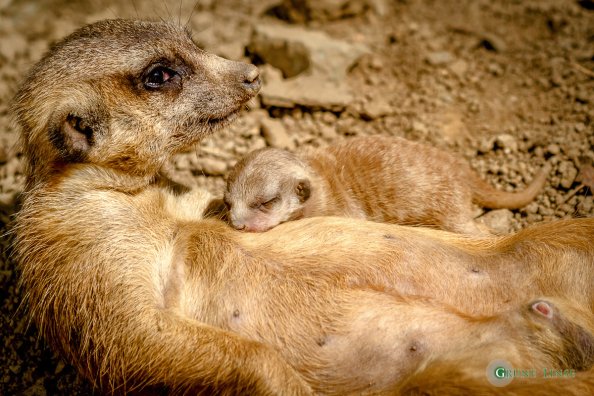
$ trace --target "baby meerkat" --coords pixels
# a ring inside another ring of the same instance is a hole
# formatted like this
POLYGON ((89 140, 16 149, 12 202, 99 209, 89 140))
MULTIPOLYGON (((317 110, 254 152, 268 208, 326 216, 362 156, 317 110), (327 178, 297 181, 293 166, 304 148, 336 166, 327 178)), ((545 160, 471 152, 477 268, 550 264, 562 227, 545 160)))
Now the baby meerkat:
POLYGON ((542 188, 550 169, 548 163, 539 171, 530 185, 524 191, 513 193, 499 191, 480 178, 463 160, 436 148, 401 138, 373 136, 354 138, 326 148, 313 149, 297 154, 274 148, 266 148, 254 151, 239 161, 228 176, 224 200, 229 210, 229 220, 236 229, 257 232, 265 231, 281 223, 306 217, 325 216, 342 216, 360 218, 381 222, 428 226, 461 233, 482 233, 472 216, 472 201, 486 208, 520 208, 532 201, 542 188))

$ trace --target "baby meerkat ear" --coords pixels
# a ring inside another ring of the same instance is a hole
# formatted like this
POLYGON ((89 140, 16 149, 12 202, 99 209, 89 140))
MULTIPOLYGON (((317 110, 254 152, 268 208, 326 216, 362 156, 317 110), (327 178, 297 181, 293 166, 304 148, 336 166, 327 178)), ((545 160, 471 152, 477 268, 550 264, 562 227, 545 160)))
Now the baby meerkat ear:
POLYGON ((300 179, 302 180, 298 180, 295 190, 296 194, 298 197, 300 201, 300 203, 303 203, 309 199, 311 194, 311 188, 310 181, 307 179, 300 179))
POLYGON ((61 159, 70 162, 83 162, 88 152, 95 143, 96 135, 100 129, 100 124, 96 115, 79 115, 69 114, 50 131, 50 140, 55 147, 59 150, 61 159))

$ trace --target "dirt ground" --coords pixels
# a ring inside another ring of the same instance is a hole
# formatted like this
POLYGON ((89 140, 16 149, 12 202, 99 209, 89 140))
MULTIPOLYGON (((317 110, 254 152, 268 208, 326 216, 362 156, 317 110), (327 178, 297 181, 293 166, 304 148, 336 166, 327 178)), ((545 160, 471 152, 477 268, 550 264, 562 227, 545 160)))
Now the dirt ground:
MULTIPOLYGON (((265 53, 253 49, 253 31, 260 26, 291 26, 302 31, 320 31, 343 43, 365 47, 364 53, 345 66, 335 86, 353 94, 346 103, 299 101, 284 106, 267 99, 256 99, 245 114, 225 132, 206 139, 196 151, 182 154, 169 166, 174 179, 188 185, 203 186, 220 195, 224 184, 224 175, 242 154, 266 145, 294 148, 305 145, 321 146, 357 135, 383 134, 423 141, 464 156, 483 177, 504 190, 520 189, 548 159, 554 166, 544 191, 533 204, 517 211, 476 211, 502 233, 513 232, 532 223, 570 217, 593 217, 592 175, 587 173, 594 161, 594 3, 590 0, 375 0, 313 1, 259 1, 221 0, 129 2, 68 1, 22 1, 0 0, 0 236, 0 395, 91 394, 91 386, 49 350, 19 305, 18 270, 10 256, 9 228, 23 183, 16 131, 10 120, 9 106, 19 81, 52 43, 86 23, 113 17, 163 19, 190 26, 199 45, 222 56, 260 63, 266 84, 281 80, 280 72, 268 63, 265 53)), ((289 67, 294 67, 299 59, 289 56, 289 67)), ((266 85, 260 98, 265 98, 266 85)))

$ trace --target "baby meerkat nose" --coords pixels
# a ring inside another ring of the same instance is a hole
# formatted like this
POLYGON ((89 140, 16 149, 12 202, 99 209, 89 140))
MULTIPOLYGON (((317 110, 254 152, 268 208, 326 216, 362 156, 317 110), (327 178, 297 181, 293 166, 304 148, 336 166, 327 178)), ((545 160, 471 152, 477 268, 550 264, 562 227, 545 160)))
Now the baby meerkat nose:
POLYGON ((261 81, 259 77, 260 75, 259 69, 255 66, 250 64, 246 64, 245 70, 243 74, 243 84, 246 89, 250 91, 254 91, 256 92, 260 89, 261 85, 261 81))

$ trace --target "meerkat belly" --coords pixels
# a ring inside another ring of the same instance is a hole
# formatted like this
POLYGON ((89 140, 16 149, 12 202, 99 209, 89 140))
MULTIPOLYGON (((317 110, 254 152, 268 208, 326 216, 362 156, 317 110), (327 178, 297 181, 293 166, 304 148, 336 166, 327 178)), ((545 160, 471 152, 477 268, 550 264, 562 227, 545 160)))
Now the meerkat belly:
POLYGON ((288 304, 289 296, 279 295, 265 299, 262 293, 255 293, 249 298, 227 299, 225 319, 220 324, 224 327, 248 338, 272 345, 321 392, 328 386, 346 393, 352 392, 385 390, 396 385, 431 357, 449 348, 453 338, 444 339, 443 334, 446 326, 464 326, 459 317, 423 307, 401 301, 388 294, 362 290, 343 290, 334 294, 324 292, 316 295, 309 290, 303 296, 300 304, 288 304))
POLYGON ((428 361, 431 357, 444 352, 451 347, 451 340, 445 340, 443 335, 446 326, 462 327, 461 318, 442 314, 433 317, 434 312, 424 308, 394 301, 392 297, 372 292, 368 293, 360 292, 348 303, 350 307, 343 317, 336 318, 336 331, 327 333, 310 349, 309 354, 316 356, 314 364, 303 367, 309 372, 314 366, 319 368, 315 375, 316 379, 322 384, 330 384, 344 392, 373 392, 392 388, 428 361))

